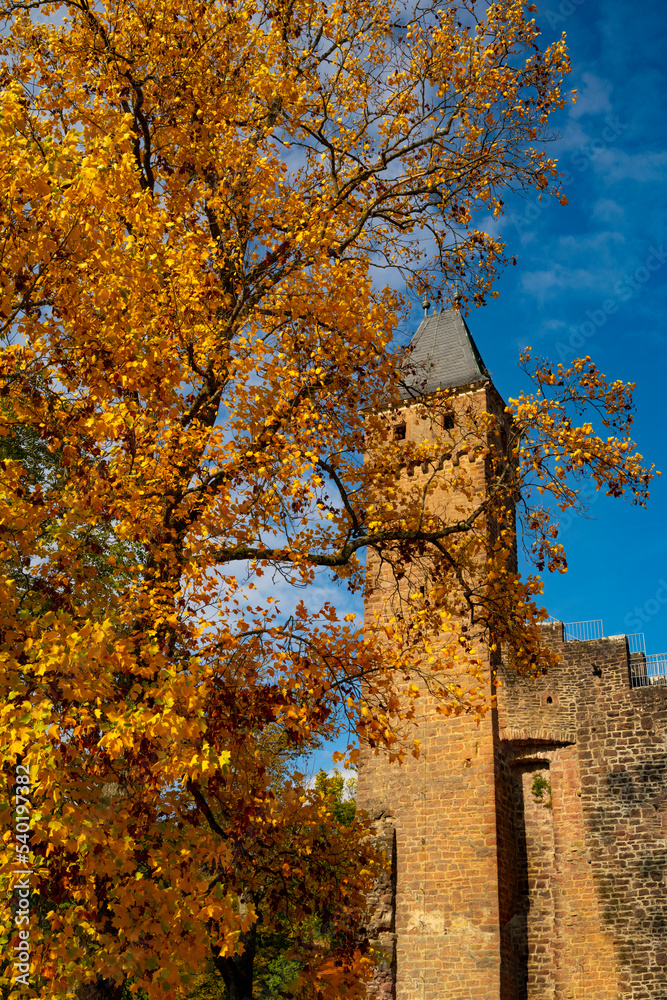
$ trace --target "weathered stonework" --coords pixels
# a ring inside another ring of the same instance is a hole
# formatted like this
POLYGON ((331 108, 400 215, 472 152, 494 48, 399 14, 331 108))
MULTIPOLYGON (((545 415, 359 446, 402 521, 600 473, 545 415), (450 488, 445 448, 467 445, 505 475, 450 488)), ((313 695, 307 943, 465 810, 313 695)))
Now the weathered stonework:
POLYGON ((517 678, 505 671, 498 699, 497 724, 498 789, 500 841, 498 879, 501 907, 501 965, 504 974, 502 1000, 523 998, 665 1000, 667 992, 667 687, 631 687, 628 645, 624 635, 587 642, 564 642, 562 623, 546 626, 549 644, 562 655, 562 663, 548 676, 536 680, 517 678), (526 779, 532 767, 549 781, 552 807, 546 811, 526 779), (511 935, 518 926, 529 942, 517 949, 511 935))
MULTIPOLYGON (((425 752, 419 759, 409 758, 400 766, 389 766, 384 758, 364 754, 359 771, 358 803, 382 823, 391 822, 395 839, 393 874, 395 884, 393 922, 383 917, 382 931, 375 936, 374 945, 386 958, 371 989, 377 997, 413 1000, 449 996, 469 1000, 483 1000, 500 994, 500 925, 498 892, 489 892, 489 886, 497 882, 495 727, 490 717, 480 726, 467 716, 444 719, 436 711, 436 701, 422 686, 416 727, 411 735, 419 739, 425 752)), ((495 411, 501 419, 504 407, 493 386, 489 382, 464 388, 451 406, 460 415, 495 411)), ((367 569, 373 584, 366 606, 367 619, 390 608, 395 581, 389 574, 385 580, 371 558, 367 569)), ((485 491, 488 473, 485 462, 472 454, 453 454, 441 472, 444 477, 464 463, 466 479, 478 497, 485 491)), ((406 406, 398 417, 405 425, 405 440, 417 440, 431 429, 420 422, 414 409, 406 406)), ((452 495, 445 490, 433 502, 452 503, 452 495)), ((419 476, 420 470, 406 470, 406 475, 419 476)))
MULTIPOLYGON (((549 643, 563 659, 550 675, 534 679, 515 677, 487 654, 486 680, 490 694, 494 667, 501 681, 496 708, 479 725, 467 716, 443 718, 425 690, 419 700, 416 734, 426 753, 399 766, 362 750, 358 787, 358 804, 372 815, 392 865, 371 906, 374 945, 384 956, 370 990, 380 1000, 667 1000, 667 687, 631 685, 629 647, 624 635, 587 642, 563 641, 562 623, 544 626, 549 643)), ((498 396, 489 382, 465 390, 476 406, 498 409, 498 396)), ((367 602, 367 616, 381 611, 388 592, 379 580, 367 602)), ((485 463, 467 458, 479 492, 487 488, 485 463)), ((421 433, 407 410, 407 436, 421 433)))
POLYGON ((380 957, 374 972, 371 988, 373 996, 378 1000, 395 1000, 396 968, 396 942, 395 925, 396 903, 396 842, 395 827, 391 817, 381 812, 374 818, 373 831, 377 846, 381 849, 388 861, 388 867, 376 884, 374 891, 368 898, 368 906, 370 918, 370 935, 376 952, 380 957))

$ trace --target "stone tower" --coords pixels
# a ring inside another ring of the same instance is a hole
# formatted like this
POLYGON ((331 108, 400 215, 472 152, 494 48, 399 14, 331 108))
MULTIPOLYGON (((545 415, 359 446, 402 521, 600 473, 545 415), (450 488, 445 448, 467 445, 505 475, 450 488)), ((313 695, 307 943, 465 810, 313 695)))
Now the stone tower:
MULTIPOLYGON (((377 1000, 667 1000, 667 689, 665 676, 649 677, 629 652, 626 636, 568 642, 561 622, 546 626, 548 641, 562 656, 560 667, 538 680, 516 678, 495 663, 502 680, 497 707, 478 724, 469 716, 442 718, 426 691, 418 700, 417 735, 426 753, 399 766, 363 750, 359 767, 358 804, 370 813, 392 865, 373 902, 371 926, 376 949, 384 956, 371 988, 377 1000)), ((462 316, 455 310, 425 317, 413 340, 412 363, 422 368, 421 393, 452 392, 451 407, 501 414, 505 411, 462 316)), ((466 452, 449 456, 439 475, 453 477, 460 461, 479 495, 489 488, 487 465, 466 452)), ((409 399, 395 416, 399 440, 417 440, 429 431, 420 421, 418 404, 409 399)), ((390 586, 371 559, 367 570, 374 580, 366 606, 366 616, 390 611, 390 586)), ((481 648, 486 684, 491 693, 492 674, 490 650, 481 648)))

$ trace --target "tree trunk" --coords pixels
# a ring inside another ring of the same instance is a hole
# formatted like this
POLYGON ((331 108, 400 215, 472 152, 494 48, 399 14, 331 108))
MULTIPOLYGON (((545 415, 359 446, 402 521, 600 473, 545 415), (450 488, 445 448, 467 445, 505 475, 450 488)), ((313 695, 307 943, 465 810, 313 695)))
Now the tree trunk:
POLYGON ((76 995, 79 1000, 120 1000, 124 987, 124 982, 117 983, 112 979, 103 977, 98 975, 97 979, 93 982, 81 983, 76 990, 76 995))
POLYGON ((222 977, 227 990, 227 1000, 252 1000, 254 963, 256 947, 256 924, 249 931, 242 933, 240 939, 244 946, 244 953, 231 956, 214 956, 214 962, 222 977))

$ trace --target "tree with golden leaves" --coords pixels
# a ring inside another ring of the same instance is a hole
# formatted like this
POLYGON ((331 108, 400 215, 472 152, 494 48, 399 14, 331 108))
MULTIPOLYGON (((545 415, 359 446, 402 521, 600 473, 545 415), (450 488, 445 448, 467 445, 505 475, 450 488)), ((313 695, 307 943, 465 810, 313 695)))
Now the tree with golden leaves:
POLYGON ((504 258, 504 246, 473 225, 480 211, 500 214, 508 187, 560 196, 555 163, 541 149, 549 115, 565 103, 560 83, 568 68, 563 38, 542 49, 530 6, 515 0, 453 2, 444 6, 301 0, 119 0, 9 1, 3 9, 0 125, 0 433, 2 437, 0 624, 2 743, 8 792, 3 801, 4 871, 15 886, 16 861, 30 861, 33 896, 24 922, 15 895, 4 894, 1 911, 5 993, 57 998, 142 990, 152 1000, 175 997, 208 956, 222 973, 230 1000, 251 997, 256 936, 287 920, 296 928, 302 973, 295 996, 360 996, 369 968, 363 929, 363 896, 377 864, 361 822, 337 832, 327 797, 304 787, 298 775, 275 781, 287 762, 349 727, 378 747, 404 754, 395 721, 410 720, 402 678, 427 672, 451 710, 484 710, 477 692, 445 683, 451 657, 476 671, 473 643, 457 624, 461 608, 526 670, 550 661, 539 640, 536 580, 520 581, 507 558, 515 540, 510 508, 520 492, 540 560, 564 565, 548 506, 531 503, 530 483, 565 508, 579 503, 572 476, 593 475, 597 487, 644 502, 649 476, 628 440, 632 387, 607 383, 586 359, 565 372, 538 366, 536 394, 515 400, 511 435, 479 429, 480 455, 496 467, 497 489, 455 520, 428 511, 434 476, 452 434, 436 434, 407 459, 435 471, 399 497, 401 464, 382 438, 407 362, 391 345, 406 302, 382 281, 383 268, 400 270, 409 292, 443 301, 456 284, 470 302, 482 303, 504 258), (445 568, 427 608, 409 597, 393 628, 361 630, 312 597, 283 609, 270 582, 310 589, 321 572, 362 588, 366 551, 422 554, 445 568), (490 517, 501 527, 480 580, 479 524, 490 517), (423 655, 431 629, 452 634, 437 656, 423 655), (312 928, 328 925, 331 954, 318 952, 312 928), (11 949, 26 940, 29 972, 13 965, 11 949), (582 410, 600 413, 612 434, 603 438, 582 410), (374 454, 363 464, 364 435, 374 454))

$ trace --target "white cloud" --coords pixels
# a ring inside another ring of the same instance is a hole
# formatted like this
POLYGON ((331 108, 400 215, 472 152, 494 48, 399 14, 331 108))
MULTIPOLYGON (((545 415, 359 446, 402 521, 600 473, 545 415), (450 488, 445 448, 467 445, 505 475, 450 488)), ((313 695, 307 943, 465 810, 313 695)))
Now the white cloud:
POLYGON ((571 292, 597 290, 611 286, 615 279, 622 276, 627 266, 624 234, 614 230, 606 230, 590 234, 562 236, 551 245, 548 259, 536 260, 537 267, 524 273, 521 278, 522 290, 533 297, 542 305, 563 291, 571 292))
POLYGON ((598 280, 596 272, 583 268, 573 269, 556 264, 552 267, 539 270, 529 271, 522 275, 521 282, 523 291, 537 299, 540 306, 563 290, 588 289, 596 286, 598 280))
POLYGON ((345 781, 343 799, 348 800, 354 797, 356 789, 349 783, 356 782, 357 776, 356 769, 345 768, 341 763, 334 767, 329 766, 332 754, 339 749, 337 745, 332 744, 314 753, 308 763, 308 776, 305 783, 307 787, 315 788, 318 770, 325 770, 329 779, 340 773, 345 781))
POLYGON ((571 118, 578 119, 585 115, 609 113, 612 109, 610 98, 612 87, 611 81, 599 77, 592 73, 586 72, 582 74, 584 86, 578 90, 577 101, 572 107, 570 112, 571 118))
POLYGON ((601 198, 592 205, 592 212, 593 216, 601 221, 609 222, 624 218, 625 214, 625 209, 614 200, 607 198, 601 198))
POLYGON ((664 182, 667 165, 667 152, 663 151, 632 154, 618 148, 608 148, 600 151, 595 159, 595 169, 605 174, 607 179, 612 182, 631 180, 642 182, 664 182))
POLYGON ((565 235, 560 238, 557 245, 558 249, 569 257, 573 255, 609 254, 614 251, 614 247, 625 243, 625 235, 617 230, 602 230, 597 232, 580 235, 565 235))
POLYGON ((571 120, 564 127, 558 141, 558 155, 561 162, 561 166, 563 166, 563 153, 567 150, 576 150, 586 148, 591 142, 593 137, 583 124, 578 121, 571 120))

